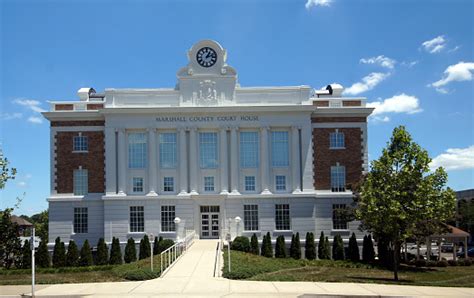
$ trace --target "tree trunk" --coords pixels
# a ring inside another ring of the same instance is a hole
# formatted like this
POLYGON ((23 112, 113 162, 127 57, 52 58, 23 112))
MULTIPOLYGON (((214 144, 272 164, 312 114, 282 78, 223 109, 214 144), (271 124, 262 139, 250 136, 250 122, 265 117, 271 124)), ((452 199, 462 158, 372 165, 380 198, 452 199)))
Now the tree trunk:
POLYGON ((394 280, 397 281, 399 280, 398 275, 399 253, 400 255, 400 243, 398 240, 394 242, 393 249, 393 264, 394 280))

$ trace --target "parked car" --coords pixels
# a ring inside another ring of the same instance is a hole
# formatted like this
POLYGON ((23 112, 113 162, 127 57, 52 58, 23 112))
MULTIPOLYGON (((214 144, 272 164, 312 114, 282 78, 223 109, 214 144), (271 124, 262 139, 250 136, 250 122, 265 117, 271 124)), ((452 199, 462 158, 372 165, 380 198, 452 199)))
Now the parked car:
MULTIPOLYGON (((467 251, 468 255, 468 257, 474 257, 474 247, 469 247, 467 251)), ((464 258, 465 254, 464 249, 461 249, 463 250, 457 252, 457 257, 464 258)))
POLYGON ((453 244, 454 243, 443 243, 441 246, 441 251, 446 253, 453 252, 454 247, 453 244))

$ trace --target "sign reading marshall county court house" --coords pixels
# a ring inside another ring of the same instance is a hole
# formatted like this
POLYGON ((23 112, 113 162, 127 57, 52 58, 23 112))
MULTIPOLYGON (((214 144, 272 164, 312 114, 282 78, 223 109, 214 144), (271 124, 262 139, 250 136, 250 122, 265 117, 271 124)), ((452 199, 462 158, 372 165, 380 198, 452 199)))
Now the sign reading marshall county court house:
POLYGON ((238 121, 236 120, 243 121, 257 121, 259 120, 258 116, 243 115, 241 116, 180 116, 162 117, 158 117, 157 116, 156 121, 161 122, 203 122, 224 121, 238 121))

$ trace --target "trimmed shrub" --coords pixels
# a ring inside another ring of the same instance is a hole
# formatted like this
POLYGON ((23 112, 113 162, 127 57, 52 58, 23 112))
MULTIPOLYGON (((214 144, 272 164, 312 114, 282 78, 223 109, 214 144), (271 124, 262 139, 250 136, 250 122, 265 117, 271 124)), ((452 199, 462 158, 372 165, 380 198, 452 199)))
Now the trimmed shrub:
POLYGON ((264 237, 262 243, 261 251, 261 255, 265 257, 272 258, 273 256, 273 250, 271 242, 271 237, 269 232, 267 232, 267 233, 264 237))
POLYGON ((314 239, 314 234, 311 232, 307 232, 305 242, 305 258, 309 260, 312 260, 316 259, 316 251, 314 239))
POLYGON ((151 250, 150 243, 148 235, 145 234, 140 243, 139 260, 147 258, 151 256, 151 250))
POLYGON ((171 239, 162 239, 164 240, 160 241, 160 245, 159 249, 160 253, 164 251, 174 245, 174 241, 171 239))
POLYGON ((349 240, 348 257, 351 261, 356 262, 357 262, 361 259, 360 258, 359 250, 355 233, 352 233, 352 234, 349 240))
POLYGON ((363 245, 362 258, 363 262, 367 263, 371 263, 374 261, 375 257, 375 253, 373 244, 372 240, 371 235, 365 236, 364 237, 363 245))
POLYGON ((153 254, 156 255, 162 252, 159 251, 160 241, 162 241, 163 240, 161 236, 158 238, 159 237, 155 237, 153 247, 153 254))
POLYGON ((231 243, 230 249, 238 251, 247 252, 249 252, 250 248, 250 243, 248 237, 242 236, 237 236, 231 243))
POLYGON ((438 267, 447 267, 449 265, 447 261, 445 260, 441 260, 437 262, 436 265, 438 267))
POLYGON ((472 261, 469 259, 465 259, 464 261, 463 259, 462 265, 465 266, 470 266, 472 265, 472 261))
POLYGON ((92 266, 93 264, 93 258, 91 250, 91 248, 87 239, 86 239, 81 249, 80 254, 79 265, 82 266, 92 266))
POLYGON ((139 281, 153 279, 159 277, 160 275, 159 271, 152 271, 149 269, 144 269, 134 268, 136 269, 129 270, 123 273, 123 278, 133 281, 139 281))
POLYGON ((286 258, 286 253, 285 240, 283 235, 279 235, 276 240, 275 255, 276 258, 286 258))
POLYGON ((344 260, 344 247, 342 237, 339 235, 335 235, 333 239, 332 254, 333 261, 334 260, 344 260))
POLYGON ((41 240, 37 251, 35 257, 36 262, 39 268, 49 268, 50 266, 50 256, 48 250, 47 245, 45 240, 41 240))
POLYGON ((79 262, 79 254, 78 249, 76 243, 72 240, 70 240, 69 243, 67 252, 66 257, 66 266, 69 267, 73 267, 78 266, 79 262))
POLYGON ((63 241, 62 243, 59 236, 55 240, 55 245, 53 250, 53 254, 52 261, 53 267, 57 268, 64 267, 66 262, 66 252, 65 247, 63 241))
POLYGON ((448 264, 451 266, 458 266, 458 262, 454 260, 448 260, 448 264))
POLYGON ((120 247, 120 243, 118 238, 113 237, 112 242, 110 255, 109 264, 114 265, 118 265, 122 264, 122 255, 120 247))
POLYGON ((415 260, 415 262, 414 263, 416 267, 426 267, 427 265, 427 264, 426 260, 422 259, 418 259, 420 260, 415 260))
POLYGON ((301 247, 299 233, 296 233, 296 235, 292 235, 292 239, 290 249, 290 256, 295 259, 301 259, 301 247))
POLYGON ((437 262, 429 260, 426 262, 426 266, 429 267, 436 267, 437 263, 437 262))
POLYGON ((18 268, 25 269, 30 269, 31 267, 31 251, 30 242, 27 240, 25 240, 24 244, 21 250, 21 256, 19 259, 19 264, 15 266, 18 268))
POLYGON ((318 258, 321 259, 330 259, 330 251, 328 238, 324 236, 324 232, 322 230, 320 237, 318 245, 318 258))
POLYGON ((256 255, 259 255, 259 250, 258 239, 255 233, 254 233, 251 238, 250 245, 250 250, 249 252, 256 255))
POLYGON ((327 236, 325 237, 324 248, 325 254, 327 255, 327 259, 331 260, 331 250, 330 243, 327 236))
POLYGON ((137 256, 136 251, 135 242, 133 238, 129 238, 126 245, 124 255, 124 262, 127 263, 135 262, 137 260, 137 256))
POLYGON ((105 242, 104 238, 100 238, 97 245, 97 250, 95 262, 95 265, 104 265, 108 264, 108 248, 105 242))

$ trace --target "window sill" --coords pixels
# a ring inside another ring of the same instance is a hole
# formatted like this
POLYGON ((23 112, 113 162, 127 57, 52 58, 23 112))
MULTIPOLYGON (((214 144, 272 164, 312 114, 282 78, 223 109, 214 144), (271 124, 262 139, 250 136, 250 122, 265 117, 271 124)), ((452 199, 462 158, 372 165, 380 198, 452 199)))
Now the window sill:
POLYGON ((342 150, 346 149, 346 147, 329 147, 330 150, 342 150))
POLYGON ((89 151, 75 150, 73 150, 72 153, 88 153, 89 151))
POLYGON ((129 232, 126 234, 133 235, 143 235, 147 233, 143 231, 144 232, 129 232))
POLYGON ((274 232, 281 232, 279 233, 284 232, 282 233, 287 232, 291 232, 292 234, 293 230, 289 229, 291 230, 274 230, 274 232))
POLYGON ((160 234, 176 234, 176 231, 160 231, 160 234))

